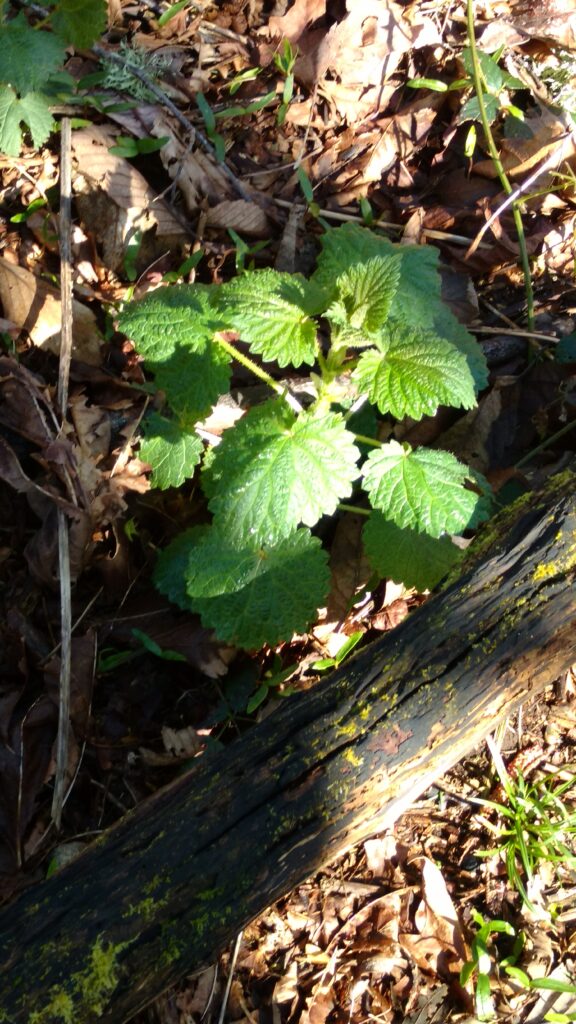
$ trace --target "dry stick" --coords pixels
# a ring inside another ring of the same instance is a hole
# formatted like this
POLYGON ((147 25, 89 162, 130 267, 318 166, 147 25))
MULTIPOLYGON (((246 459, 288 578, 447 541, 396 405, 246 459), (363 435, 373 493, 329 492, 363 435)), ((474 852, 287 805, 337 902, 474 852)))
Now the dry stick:
POLYGON ((510 193, 498 208, 491 215, 481 228, 467 251, 465 258, 469 258, 476 250, 485 233, 507 208, 529 189, 540 176, 548 171, 552 166, 560 164, 564 158, 568 144, 573 142, 574 132, 568 130, 558 141, 561 145, 561 151, 559 155, 555 147, 548 157, 529 177, 510 193))
MULTIPOLYGON (((68 762, 70 715, 71 638, 72 624, 70 564, 68 524, 64 511, 58 507, 58 537, 61 616, 61 653, 59 687, 59 714, 56 753, 56 767, 51 816, 56 828, 60 828, 66 785, 68 762)), ((71 124, 69 118, 65 117, 61 121, 60 202, 61 311, 62 321, 58 389, 58 399, 63 431, 66 417, 70 363, 71 359, 73 314, 72 303, 71 224, 71 124)))
POLYGON ((204 151, 216 161, 241 198, 252 203, 257 198, 249 194, 236 176, 225 163, 218 163, 214 148, 204 134, 186 118, 160 87, 143 71, 131 63, 119 54, 108 51, 96 43, 92 48, 92 52, 102 59, 111 61, 120 65, 136 78, 140 80, 166 108, 186 131, 196 138, 204 151))
MULTIPOLYGON (((469 246, 471 241, 468 237, 438 230, 423 228, 422 237, 456 244, 469 246)), ((327 219, 345 223, 349 222, 365 224, 365 218, 360 215, 320 208, 318 213, 327 219)), ((373 227, 396 231, 400 233, 404 231, 404 225, 377 219, 373 227)), ((274 198, 273 203, 281 208, 292 209, 296 204, 290 201, 274 198)), ((489 248, 488 245, 480 243, 480 248, 489 248)), ((300 204, 303 210, 308 209, 305 203, 300 204)))

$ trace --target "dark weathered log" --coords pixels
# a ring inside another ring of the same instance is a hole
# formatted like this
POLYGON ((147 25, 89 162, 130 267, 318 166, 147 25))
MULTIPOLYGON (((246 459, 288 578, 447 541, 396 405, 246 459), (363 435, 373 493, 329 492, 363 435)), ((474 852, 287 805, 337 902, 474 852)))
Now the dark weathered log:
POLYGON ((566 473, 487 528, 462 576, 317 688, 291 699, 222 755, 202 757, 196 769, 137 809, 58 875, 30 891, 1 913, 0 1023, 123 1022, 186 972, 208 962, 244 924, 326 861, 391 821, 445 770, 481 740, 498 720, 576 661, 576 477, 566 473))

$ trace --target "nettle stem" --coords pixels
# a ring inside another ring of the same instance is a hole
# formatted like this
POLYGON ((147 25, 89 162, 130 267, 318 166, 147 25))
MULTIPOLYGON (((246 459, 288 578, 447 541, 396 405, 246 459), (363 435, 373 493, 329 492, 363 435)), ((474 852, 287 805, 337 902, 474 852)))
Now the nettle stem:
POLYGON ((301 405, 293 395, 288 391, 286 387, 280 384, 248 356, 242 353, 233 345, 216 333, 215 338, 216 342, 238 362, 266 384, 277 394, 286 401, 293 411, 297 414, 301 413, 303 409, 301 405))
POLYGON ((358 514, 366 517, 370 516, 372 510, 371 510, 345 503, 339 503, 337 507, 339 512, 348 512, 354 514, 358 514))
POLYGON ((357 442, 361 443, 378 448, 382 447, 382 442, 376 439, 369 437, 365 435, 355 433, 353 436, 357 442))
MULTIPOLYGON (((467 0, 467 32, 472 64, 472 77, 477 99, 480 116, 489 152, 503 189, 508 196, 512 195, 513 189, 499 155, 491 129, 484 100, 484 83, 476 44, 474 14, 474 0, 467 0)), ((534 328, 534 307, 533 290, 530 265, 523 223, 518 203, 515 201, 512 205, 512 211, 518 239, 524 282, 527 310, 527 323, 530 330, 534 328)))

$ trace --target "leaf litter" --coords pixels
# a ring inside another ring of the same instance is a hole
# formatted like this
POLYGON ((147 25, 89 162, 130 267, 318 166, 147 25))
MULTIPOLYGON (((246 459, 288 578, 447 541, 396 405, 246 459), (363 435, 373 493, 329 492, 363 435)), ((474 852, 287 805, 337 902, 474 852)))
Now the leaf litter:
MULTIPOLYGON (((575 437, 567 433, 526 468, 516 464, 575 417, 573 361, 554 362, 554 344, 523 335, 518 250, 510 213, 482 147, 464 152, 468 127, 458 119, 470 92, 410 89, 408 80, 463 77, 464 6, 458 3, 375 1, 334 6, 318 0, 271 4, 225 2, 183 8, 160 26, 161 4, 109 4, 110 23, 100 46, 116 54, 118 30, 166 62, 157 94, 118 110, 125 95, 103 92, 109 109, 74 135, 76 212, 74 340, 69 419, 62 435, 55 398, 61 320, 56 206, 50 192, 57 180, 58 156, 50 145, 1 162, 4 223, 0 286, 5 343, 0 369, 0 485, 4 510, 0 565, 4 609, 0 641, 5 670, 0 705, 2 779, 0 865, 4 898, 43 876, 57 840, 49 825, 59 656, 55 510, 62 507, 70 521, 74 585, 71 724, 65 839, 96 834, 206 749, 228 741, 249 726, 248 702, 264 679, 282 679, 258 714, 270 712, 287 688, 309 688, 311 665, 323 655, 334 656, 358 628, 370 637, 393 626, 424 598, 399 581, 370 581, 352 513, 342 514, 330 544, 333 582, 328 603, 310 635, 248 657, 222 645, 194 619, 159 597, 150 582, 156 552, 178 528, 201 525, 205 513, 194 486, 150 491, 147 465, 138 457, 140 421, 149 402, 145 378, 131 346, 106 320, 109 305, 152 290, 202 249, 202 281, 219 283, 234 276, 242 241, 245 260, 307 274, 317 255, 317 220, 381 223, 394 239, 439 246, 444 265, 462 276, 466 297, 449 300, 463 323, 483 328, 491 378, 477 408, 455 419, 442 410, 417 424, 400 420, 384 441, 441 444, 502 488, 531 486, 568 461, 575 437), (276 108, 285 84, 273 59, 286 39, 294 49, 294 90, 280 126, 276 108), (165 140, 159 150, 134 162, 109 150, 120 138, 165 140), (544 355, 527 368, 528 345, 544 355)), ((370 840, 306 883, 245 929, 226 1008, 222 973, 212 967, 156 1006, 159 1021, 212 1020, 225 1008, 228 1020, 253 1022, 258 1012, 278 1022, 473 1020, 473 987, 458 980, 474 935, 472 909, 493 920, 505 919, 526 936, 523 968, 536 976, 570 974, 575 919, 573 878, 567 868, 558 879, 543 866, 531 889, 540 916, 522 907, 497 858, 481 859, 476 852, 490 843, 490 820, 478 814, 473 797, 491 790, 489 762, 484 754, 465 760, 402 817, 393 831, 370 840), (558 908, 553 928, 546 910, 552 899, 558 908)), ((502 159, 515 187, 547 161, 547 169, 525 198, 525 219, 537 296, 535 330, 546 339, 574 333, 574 125, 558 102, 576 75, 576 18, 571 0, 548 0, 536 9, 522 1, 488 0, 476 5, 479 45, 489 53, 504 45, 505 68, 526 84, 522 132, 501 132, 502 159)), ((557 770, 571 760, 576 734, 573 675, 567 674, 560 697, 551 691, 510 727, 504 750, 512 765, 518 750, 541 753, 524 773, 557 770)), ((571 1013, 574 1006, 517 987, 495 962, 511 952, 498 936, 488 983, 497 1017, 539 1021, 548 1009, 571 1013)), ((217 437, 254 399, 240 373, 229 397, 215 405, 204 427, 217 437)), ((68 70, 78 79, 97 68, 97 59, 71 56, 68 70)))

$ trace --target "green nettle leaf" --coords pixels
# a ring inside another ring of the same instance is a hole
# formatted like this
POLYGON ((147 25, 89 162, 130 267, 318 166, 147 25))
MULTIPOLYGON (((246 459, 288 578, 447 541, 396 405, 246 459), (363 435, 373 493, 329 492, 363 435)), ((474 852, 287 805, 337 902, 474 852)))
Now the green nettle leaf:
POLYGON ((189 561, 193 556, 195 546, 204 529, 203 527, 193 527, 177 536, 159 555, 153 574, 153 581, 158 590, 179 607, 185 610, 190 610, 190 601, 186 588, 186 575, 189 561))
POLYGON ((231 356, 214 342, 208 342, 203 351, 198 350, 191 352, 183 345, 176 348, 171 358, 164 363, 153 368, 157 386, 164 391, 172 409, 183 423, 190 427, 207 414, 220 396, 229 391, 231 374, 231 356))
POLYGON ((184 346, 190 351, 204 351, 208 343, 212 341, 214 334, 224 326, 222 320, 211 306, 209 297, 210 289, 190 284, 160 288, 149 293, 142 299, 125 307, 118 319, 120 329, 134 341, 138 351, 152 368, 172 355, 177 346, 184 346))
POLYGON ((363 539, 367 556, 372 567, 381 577, 391 579, 408 587, 413 587, 420 592, 434 588, 447 574, 457 561, 461 559, 463 552, 447 536, 436 539, 425 533, 419 533, 411 529, 403 529, 384 517, 382 513, 373 510, 363 530, 363 539))
POLYGON ((457 534, 467 527, 473 518, 479 499, 478 495, 464 487, 464 483, 470 476, 470 471, 448 452, 421 448, 414 450, 407 444, 391 441, 370 453, 365 465, 364 486, 369 495, 372 506, 401 528, 411 528, 437 538, 446 533, 457 534))
POLYGON ((16 92, 23 95, 28 93, 41 91, 51 74, 59 68, 63 62, 65 54, 65 43, 51 32, 31 28, 22 11, 17 16, 7 23, 0 25, 0 77, 2 82, 11 85, 16 92))
POLYGON ((159 289, 126 308, 118 319, 121 329, 132 338, 138 351, 144 356, 148 367, 155 375, 157 385, 165 391, 170 407, 189 425, 206 414, 217 400, 229 387, 231 357, 218 343, 214 336, 224 325, 210 304, 208 287, 186 285, 159 289))
POLYGON ((317 356, 316 335, 316 324, 310 317, 324 310, 327 298, 320 289, 299 275, 282 273, 270 269, 255 271, 241 276, 220 287, 214 303, 225 321, 227 328, 237 331, 253 352, 259 353, 265 360, 278 362, 279 366, 313 364, 317 356))
POLYGON ((78 48, 88 48, 104 32, 107 22, 107 5, 105 0, 59 0, 57 8, 52 18, 52 25, 55 32, 59 34, 68 45, 72 45, 78 48))
POLYGON ((400 280, 401 259, 399 254, 392 256, 377 255, 361 264, 355 264, 338 276, 337 287, 340 298, 344 303, 351 327, 357 329, 362 328, 371 333, 377 330, 387 319, 400 280))
POLYGON ((232 543, 238 544, 248 537, 259 543, 273 543, 290 534, 300 522, 312 527, 323 514, 333 514, 340 500, 350 494, 353 480, 357 478, 359 452, 341 416, 335 413, 302 413, 297 419, 282 400, 275 399, 253 409, 231 430, 226 432, 214 455, 208 476, 209 507, 217 518, 222 529, 228 531, 232 543))
POLYGON ((9 156, 18 156, 22 146, 22 136, 21 125, 25 125, 29 129, 35 148, 39 148, 47 139, 54 126, 54 121, 51 115, 47 99, 38 93, 29 93, 20 99, 9 86, 0 85, 0 151, 9 156))
POLYGON ((465 357, 452 343, 434 335, 416 330, 397 323, 390 323, 381 333, 381 347, 364 351, 352 376, 360 393, 366 393, 369 399, 383 413, 389 413, 399 419, 407 415, 417 419, 434 414, 440 404, 470 409, 476 406, 474 382, 465 357))
POLYGON ((313 280, 326 291, 331 302, 337 298, 336 280, 352 266, 364 263, 376 256, 397 256, 400 261, 400 274, 397 288, 389 310, 390 317, 409 326, 431 332, 454 343, 465 355, 478 391, 487 386, 488 376, 486 362, 481 348, 443 301, 441 293, 441 280, 438 270, 438 251, 430 246, 396 245, 383 236, 354 224, 346 224, 341 227, 327 232, 321 237, 322 248, 313 280))
POLYGON ((192 433, 182 428, 176 420, 169 420, 154 412, 145 419, 143 426, 144 437, 140 445, 139 457, 153 467, 152 480, 153 486, 163 489, 180 486, 185 480, 192 476, 196 465, 200 462, 203 450, 203 443, 196 433, 192 433))
POLYGON ((249 544, 233 548, 226 533, 208 527, 194 546, 186 565, 186 585, 190 607, 200 615, 205 626, 212 627, 221 640, 250 649, 290 639, 294 633, 303 632, 316 617, 318 607, 325 601, 329 586, 328 558, 319 541, 304 527, 272 546, 255 547, 249 544), (212 597, 198 595, 220 589, 225 590, 212 597))

